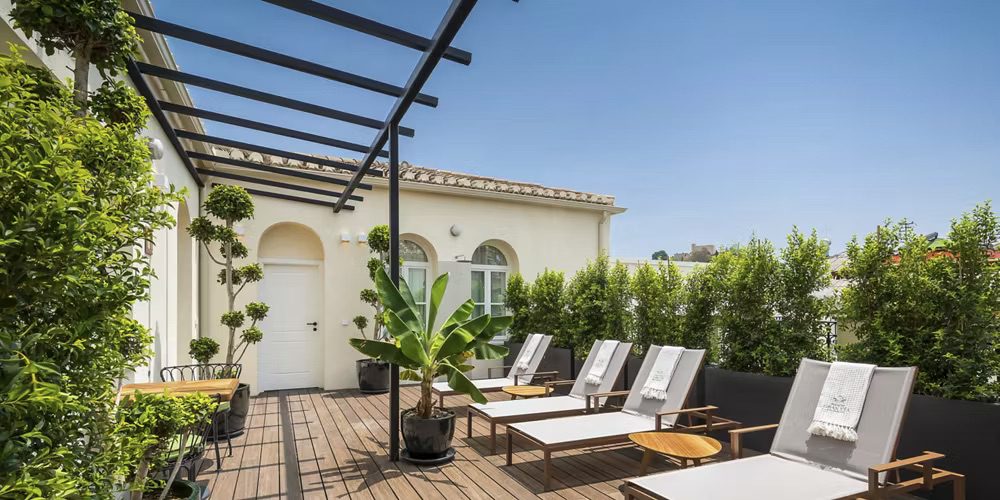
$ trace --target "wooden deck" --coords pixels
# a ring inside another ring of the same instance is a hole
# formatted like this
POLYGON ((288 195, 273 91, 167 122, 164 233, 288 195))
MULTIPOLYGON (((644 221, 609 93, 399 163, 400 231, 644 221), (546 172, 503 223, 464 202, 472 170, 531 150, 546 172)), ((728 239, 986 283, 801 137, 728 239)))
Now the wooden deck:
MULTIPOLYGON (((618 489, 624 479, 637 475, 642 452, 631 446, 618 446, 554 453, 552 491, 541 491, 541 452, 516 448, 514 466, 505 466, 503 453, 487 456, 488 428, 482 419, 474 419, 474 437, 465 438, 465 406, 470 400, 462 396, 449 397, 446 401, 459 415, 454 443, 458 456, 453 463, 438 467, 419 467, 403 462, 392 463, 387 458, 388 438, 388 395, 365 396, 356 391, 295 390, 267 393, 253 399, 246 432, 233 440, 233 455, 222 459, 221 471, 211 465, 198 476, 199 482, 210 485, 213 499, 340 498, 372 499, 509 499, 542 498, 550 499, 623 498, 618 489)), ((418 396, 415 386, 401 389, 401 407, 413 407, 418 396)), ((655 460, 650 473, 674 467, 660 457, 655 460)), ((492 394, 490 399, 507 399, 505 394, 492 394)), ((506 446, 501 435, 498 452, 506 446)))

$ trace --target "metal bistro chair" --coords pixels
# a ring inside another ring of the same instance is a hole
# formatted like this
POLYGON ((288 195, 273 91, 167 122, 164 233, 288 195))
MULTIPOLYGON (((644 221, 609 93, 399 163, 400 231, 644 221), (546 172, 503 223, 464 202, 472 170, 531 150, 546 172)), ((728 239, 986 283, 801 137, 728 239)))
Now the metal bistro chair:
MULTIPOLYGON (((227 378, 239 378, 242 368, 241 364, 217 363, 181 365, 164 367, 160 371, 160 377, 162 382, 190 380, 209 380, 227 378)), ((214 442, 217 468, 221 467, 218 430, 216 423, 221 421, 227 442, 227 456, 232 456, 232 447, 228 423, 231 407, 229 401, 221 401, 212 419, 210 431, 211 435, 205 434, 206 438, 211 437, 214 442)))

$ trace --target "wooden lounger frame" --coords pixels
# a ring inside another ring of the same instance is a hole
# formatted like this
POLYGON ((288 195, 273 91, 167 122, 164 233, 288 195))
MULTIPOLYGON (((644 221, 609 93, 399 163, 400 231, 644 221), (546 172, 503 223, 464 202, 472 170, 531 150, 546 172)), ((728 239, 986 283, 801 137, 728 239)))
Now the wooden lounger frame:
MULTIPOLYGON (((697 433, 708 433, 713 431, 736 428, 740 426, 739 422, 713 415, 719 408, 711 405, 702 407, 656 412, 654 428, 649 431, 697 433), (688 416, 688 425, 675 424, 672 428, 662 429, 662 417, 675 414, 688 416), (694 425, 693 420, 697 418, 703 420, 702 424, 694 425)), ((615 444, 629 443, 628 433, 547 445, 509 426, 505 429, 507 434, 506 465, 512 465, 514 437, 532 444, 542 450, 544 462, 543 473, 543 490, 549 491, 551 479, 551 452, 615 444)), ((601 397, 607 397, 628 395, 630 391, 616 391, 589 395, 595 401, 590 408, 596 409, 600 408, 599 401, 601 397)), ((692 383, 688 396, 693 388, 692 383)))
MULTIPOLYGON (((921 455, 904 459, 898 459, 885 464, 881 464, 868 468, 868 490, 840 498, 836 500, 882 500, 892 498, 892 495, 918 490, 932 490, 936 485, 952 482, 952 498, 956 500, 965 500, 966 496, 965 479, 964 475, 934 467, 932 463, 945 455, 925 450, 921 455), (881 483, 878 476, 883 473, 894 473, 896 482, 881 483), (919 477, 902 481, 900 472, 904 470, 919 473, 919 477)), ((733 459, 742 458, 742 435, 777 428, 777 423, 760 426, 730 430, 730 448, 733 459)), ((622 490, 626 500, 664 500, 662 497, 630 483, 626 482, 622 490)))
MULTIPOLYGON (((544 371, 546 372, 523 373, 514 376, 514 385, 520 385, 518 378, 527 376, 536 377, 544 381, 552 379, 558 376, 559 371, 544 371)), ((459 395, 464 393, 452 390, 441 391, 432 388, 432 393, 438 396, 438 406, 444 409, 444 400, 445 396, 459 395)), ((491 379, 492 370, 497 369, 510 369, 514 366, 502 366, 498 367, 487 367, 487 379, 491 379)), ((480 392, 485 393, 500 392, 503 387, 495 387, 491 388, 480 389, 480 392)))

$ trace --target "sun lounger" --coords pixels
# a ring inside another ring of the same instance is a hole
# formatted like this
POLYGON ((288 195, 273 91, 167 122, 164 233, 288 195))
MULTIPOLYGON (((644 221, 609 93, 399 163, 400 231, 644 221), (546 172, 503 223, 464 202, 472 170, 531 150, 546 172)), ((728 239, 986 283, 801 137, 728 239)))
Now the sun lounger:
MULTIPOLYGON (((492 367, 496 369, 510 369, 505 377, 472 380, 473 384, 483 393, 497 392, 506 386, 526 384, 530 383, 534 376, 556 376, 557 372, 536 373, 536 371, 547 350, 552 339, 552 335, 531 334, 522 346, 518 355, 514 360, 515 366, 492 367), (532 336, 539 336, 540 340, 536 349, 526 368, 522 369, 515 367, 527 348, 532 336)), ((432 385, 432 393, 438 396, 439 406, 443 408, 445 396, 461 394, 451 389, 447 382, 439 382, 432 385)), ((488 375, 493 371, 489 368, 488 375)))
POLYGON ((546 382, 546 387, 573 384, 570 395, 505 401, 495 401, 484 404, 469 404, 467 418, 467 436, 472 437, 472 420, 475 415, 486 419, 490 426, 490 439, 491 453, 496 453, 496 429, 498 425, 560 417, 586 413, 590 410, 591 395, 611 391, 632 348, 632 343, 618 343, 604 373, 603 379, 600 385, 591 384, 586 382, 587 375, 591 370, 604 342, 599 340, 595 342, 576 380, 565 380, 546 382))
POLYGON ((625 482, 624 491, 626 499, 639 500, 663 499, 676 500, 710 499, 725 500, 766 498, 771 500, 889 498, 894 494, 932 486, 953 480, 954 498, 964 500, 964 476, 934 468, 932 462, 943 455, 928 452, 911 459, 892 461, 916 374, 916 368, 875 368, 857 427, 858 441, 852 442, 812 434, 807 430, 813 418, 831 364, 803 358, 779 424, 732 430, 730 443, 734 459, 742 456, 741 437, 746 433, 777 428, 769 454, 636 478, 625 482), (899 481, 898 473, 904 468, 920 474, 915 480, 899 481), (888 472, 895 472, 896 483, 887 483, 888 472))
POLYGON ((598 408, 600 397, 628 395, 621 411, 598 413, 536 421, 508 424, 507 429, 507 465, 512 463, 514 441, 535 446, 543 450, 544 464, 543 486, 548 491, 551 477, 551 453, 558 451, 629 442, 628 434, 660 429, 684 432, 704 432, 736 427, 738 423, 718 417, 712 414, 717 408, 710 406, 699 408, 683 409, 705 357, 705 351, 686 349, 682 353, 667 387, 666 400, 646 399, 640 394, 649 376, 661 348, 657 346, 651 346, 637 375, 631 390, 591 395, 593 408, 598 408), (695 414, 706 423, 697 426, 680 424, 677 417, 682 414, 695 414))

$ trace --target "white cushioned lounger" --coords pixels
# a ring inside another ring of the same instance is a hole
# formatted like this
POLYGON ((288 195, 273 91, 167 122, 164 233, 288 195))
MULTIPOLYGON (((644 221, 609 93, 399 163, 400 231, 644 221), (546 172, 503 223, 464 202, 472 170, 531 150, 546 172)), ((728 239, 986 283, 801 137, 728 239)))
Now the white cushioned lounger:
MULTIPOLYGON (((551 475, 551 452, 556 451, 627 442, 629 433, 656 430, 656 416, 658 412, 682 410, 695 380, 704 362, 705 350, 684 349, 667 389, 666 401, 644 399, 640 393, 653 367, 661 347, 651 345, 621 411, 576 416, 511 424, 507 425, 507 465, 512 464, 513 438, 533 444, 542 449, 544 460, 544 471, 543 486, 548 491, 551 475)), ((675 425, 678 413, 662 417, 662 425, 669 429, 675 425)))
POLYGON ((916 373, 916 368, 876 368, 870 385, 857 429, 859 437, 857 442, 849 442, 810 434, 807 429, 812 419, 831 363, 803 359, 798 370, 769 454, 647 476, 630 480, 625 485, 625 498, 682 500, 707 499, 728 500, 762 498, 778 500, 833 499, 868 493, 868 468, 892 460, 916 373))
MULTIPOLYGON (((632 347, 632 343, 619 343, 616 348, 608 364, 601 385, 588 384, 585 379, 596 359, 598 352, 605 341, 597 340, 594 344, 575 381, 569 395, 502 401, 492 401, 485 404, 471 403, 468 410, 467 436, 472 437, 472 417, 477 415, 486 419, 490 425, 491 454, 496 452, 496 429, 497 425, 559 417, 585 413, 590 408, 589 399, 590 394, 606 392, 612 389, 628 357, 632 347)), ((570 381, 559 381, 566 384, 570 381)))
MULTIPOLYGON (((541 339, 526 369, 519 369, 513 366, 506 376, 501 378, 492 378, 472 380, 473 384, 482 392, 498 392, 505 386, 526 384, 530 382, 538 367, 545 355, 552 339, 552 335, 532 334, 528 337, 539 335, 541 339)), ((444 396, 460 394, 449 387, 448 382, 437 382, 432 385, 432 393, 438 396, 440 407, 444 407, 444 396)), ((528 344, 527 338, 514 362, 520 358, 521 354, 528 344)))

